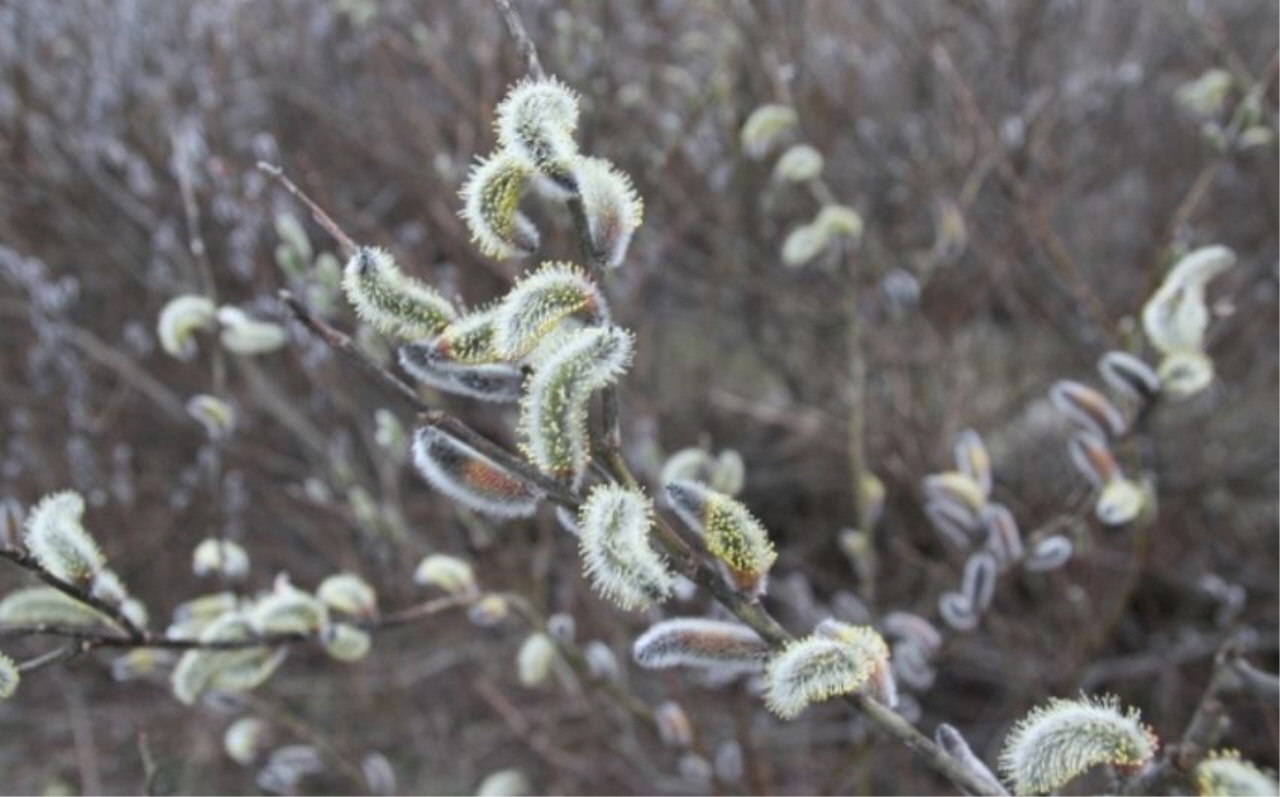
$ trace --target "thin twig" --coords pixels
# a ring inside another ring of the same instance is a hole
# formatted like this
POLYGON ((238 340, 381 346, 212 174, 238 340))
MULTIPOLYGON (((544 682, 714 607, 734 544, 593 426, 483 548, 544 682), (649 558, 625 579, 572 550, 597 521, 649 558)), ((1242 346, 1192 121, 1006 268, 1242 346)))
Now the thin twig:
POLYGON ((291 194, 305 205, 310 211, 314 220, 332 236, 339 243, 345 257, 349 258, 355 255, 358 250, 358 246, 325 211, 304 192, 300 189, 287 177, 279 166, 261 161, 257 163, 257 168, 275 180, 291 194))
POLYGON ((541 80, 546 78, 546 74, 539 60, 536 48, 523 23, 518 13, 514 8, 510 0, 494 0, 511 35, 526 61, 527 69, 535 78, 541 80))

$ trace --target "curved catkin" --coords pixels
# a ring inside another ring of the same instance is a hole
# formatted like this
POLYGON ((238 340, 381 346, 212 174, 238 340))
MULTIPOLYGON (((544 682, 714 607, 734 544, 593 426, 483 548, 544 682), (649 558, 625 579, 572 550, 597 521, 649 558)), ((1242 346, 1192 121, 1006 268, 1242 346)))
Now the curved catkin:
POLYGON ((10 626, 23 627, 39 626, 44 624, 82 628, 101 626, 115 627, 115 623, 99 612, 52 587, 38 586, 19 589, 11 592, 0 601, 0 622, 10 626))
POLYGON ((650 546, 648 536, 653 524, 652 502, 640 492, 613 485, 599 485, 594 488, 581 508, 578 520, 579 543, 586 575, 597 592, 624 609, 642 609, 667 598, 675 588, 675 578, 664 559, 650 546))
POLYGON ((1055 698, 1035 709, 1015 725, 1007 739, 999 760, 1000 770, 1012 781, 1017 794, 1034 794, 1056 790, 1096 765, 1107 764, 1131 770, 1141 766, 1153 757, 1158 743, 1151 729, 1141 723, 1140 714, 1135 710, 1122 712, 1115 698, 1081 698, 1072 700, 1055 698))
POLYGON ((740 131, 741 146, 748 156, 755 159, 763 157, 782 139, 798 125, 798 116, 795 110, 789 106, 777 104, 767 104, 755 109, 745 121, 740 131))
POLYGON ((579 113, 578 95, 555 78, 539 79, 525 78, 514 85, 496 109, 495 130, 500 146, 516 152, 559 186, 569 189, 574 187, 573 161, 577 153, 577 147, 573 137, 576 130, 579 113))
POLYGON ((877 671, 888 667, 889 651, 882 637, 870 627, 839 624, 839 629, 828 627, 824 631, 794 642, 769 662, 766 672, 765 702, 768 708, 783 719, 793 719, 811 703, 823 701, 838 695, 874 689, 877 671))
POLYGON ((331 609, 353 616, 368 617, 377 613, 377 602, 375 590, 363 578, 351 573, 339 573, 327 577, 316 590, 316 597, 331 609))
MULTIPOLYGON (((259 646, 240 649, 198 649, 186 651, 171 674, 171 688, 178 700, 188 705, 194 704, 204 693, 212 689, 234 692, 246 691, 255 687, 270 677, 282 662, 285 654, 285 650, 274 651, 259 646)), ((254 623, 239 612, 229 612, 215 619, 199 636, 201 642, 229 642, 253 639, 256 632, 254 623)))
POLYGON ((1174 399, 1185 399, 1200 392, 1212 384, 1215 374, 1215 368, 1211 358, 1199 351, 1188 350, 1168 353, 1160 362, 1157 371, 1163 393, 1174 399))
POLYGON ((1096 488, 1101 488, 1112 480, 1123 476, 1122 470, 1104 439, 1092 432, 1080 431, 1073 434, 1068 443, 1068 452, 1073 466, 1096 488))
POLYGON ((1109 352, 1099 360, 1097 368, 1104 381, 1118 392, 1132 399, 1146 403, 1156 398, 1160 391, 1160 379, 1154 370, 1142 360, 1126 352, 1117 350, 1109 352))
POLYGON ((643 219, 643 202, 635 190, 629 176, 615 167, 611 162, 601 158, 581 157, 575 161, 574 172, 578 187, 578 193, 586 220, 594 261, 617 268, 624 260, 632 238, 643 219))
POLYGON ((10 698, 16 690, 21 679, 20 672, 14 660, 5 654, 0 653, 0 701, 10 698))
POLYGON ((1273 796, 1280 792, 1280 785, 1273 774, 1264 771, 1241 759, 1237 751, 1228 750, 1215 752, 1195 766, 1191 774, 1198 793, 1203 797, 1218 797, 1273 796))
POLYGON ((474 570, 468 562, 459 558, 444 554, 432 554, 422 559, 415 569, 413 580, 418 584, 424 586, 434 586, 454 596, 475 596, 478 592, 474 570))
POLYGON ((63 581, 75 583, 87 583, 105 564, 105 559, 95 542, 80 523, 86 506, 81 495, 73 491, 63 491, 46 496, 32 510, 26 521, 25 543, 42 568, 63 581))
POLYGON ((1069 420, 1085 431, 1091 432, 1104 439, 1115 439, 1120 437, 1126 432, 1127 424, 1122 414, 1102 393, 1089 386, 1069 380, 1059 380, 1050 388, 1050 399, 1054 406, 1069 420))
POLYGON ((633 657, 637 664, 650 669, 660 669, 685 666, 715 670, 725 674, 757 671, 762 670, 769 655, 769 647, 753 629, 740 623, 697 618, 677 618, 660 622, 652 626, 634 641, 633 657))
POLYGON ((1032 572, 1042 572, 1054 570, 1068 562, 1074 552, 1074 546, 1070 539, 1061 535, 1052 535, 1035 543, 1024 561, 1024 568, 1032 572))
POLYGON ((783 182, 792 182, 801 183, 819 177, 823 171, 824 159, 820 152, 812 146, 807 144, 798 144, 790 147, 780 156, 775 166, 773 174, 774 179, 783 182))
POLYGON ((497 403, 512 403, 518 400, 522 392, 525 376, 524 371, 517 365, 499 362, 470 364, 455 362, 443 354, 444 346, 437 339, 404 344, 398 351, 399 364, 414 381, 451 394, 497 403))
POLYGON ((195 336, 196 331, 212 329, 215 325, 216 306, 213 301, 205 297, 194 295, 181 295, 169 301, 161 311, 157 324, 157 333, 161 346, 169 355, 182 360, 190 360, 198 353, 195 336))
POLYGON ((578 316, 591 323, 607 322, 609 317, 607 304, 594 281, 575 265, 559 262, 545 262, 532 274, 521 279, 495 308, 492 319, 492 348, 499 359, 510 360, 523 358, 549 333, 566 318, 578 316))
POLYGON ((560 340, 555 350, 548 353, 529 382, 521 403, 520 426, 524 449, 532 462, 542 471, 561 477, 577 478, 585 471, 589 458, 589 442, 587 426, 588 404, 591 394, 615 382, 629 365, 633 348, 631 333, 616 327, 597 327, 577 330, 560 340))
POLYGON ((1107 482, 1100 491, 1095 507, 1095 514, 1102 523, 1109 526, 1123 525, 1136 519, 1146 504, 1146 492, 1142 485, 1122 476, 1118 476, 1107 482))
POLYGON ((958 470, 978 484, 984 496, 990 496, 993 484, 991 459, 980 435, 972 429, 967 429, 960 434, 954 447, 954 455, 958 470))
POLYGON ((723 564, 739 589, 755 597, 764 593, 768 572, 778 556, 765 528, 743 504, 728 496, 711 490, 701 483, 690 481, 677 481, 665 486, 665 491, 671 505, 690 528, 700 533, 709 552, 723 564))
POLYGON ((383 249, 363 246, 353 256, 344 270, 342 286, 346 296, 360 318, 381 333, 401 339, 414 340, 438 335, 457 315, 455 308, 427 284, 402 272, 391 255, 383 249))
POLYGON ((347 663, 363 660, 371 650, 372 636, 369 632, 357 626, 346 623, 335 623, 325 628, 321 634, 321 643, 327 654, 336 660, 347 663))
POLYGON ((432 486, 470 509, 492 516, 504 518, 527 517, 533 515, 542 496, 541 492, 468 445, 433 426, 423 426, 415 434, 412 452, 414 464, 419 472, 432 486))
POLYGON ((1236 255, 1224 246, 1210 246, 1198 249, 1188 254, 1173 267, 1161 285, 1143 307, 1141 318, 1144 330, 1151 344, 1163 354, 1188 351, 1197 352, 1202 350, 1209 317, 1205 296, 1205 290, 1208 282, 1231 267, 1236 262, 1236 255))
POLYGON ((534 175, 533 167, 528 160, 510 151, 501 150, 488 158, 478 161, 469 174, 460 192, 464 204, 460 214, 470 230, 473 241, 484 255, 502 260, 532 253, 537 249, 540 239, 537 229, 519 210, 519 205, 534 175))

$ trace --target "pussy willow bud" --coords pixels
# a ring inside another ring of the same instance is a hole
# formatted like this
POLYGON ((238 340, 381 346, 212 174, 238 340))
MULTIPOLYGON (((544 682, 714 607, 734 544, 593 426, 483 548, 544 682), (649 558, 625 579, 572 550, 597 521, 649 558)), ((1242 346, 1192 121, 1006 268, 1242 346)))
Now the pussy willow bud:
POLYGON ((937 677, 937 670, 928 662, 931 657, 917 642, 905 640, 893 646, 892 655, 892 666, 896 678, 910 688, 918 692, 924 692, 931 688, 937 677))
POLYGON ((837 238, 858 239, 862 236, 864 226, 862 218, 856 211, 849 207, 836 204, 830 204, 823 207, 817 215, 812 223, 814 227, 821 231, 830 239, 837 238))
POLYGON ((666 746, 676 749, 685 749, 693 743, 693 726, 687 714, 679 703, 672 701, 665 701, 653 712, 658 728, 660 737, 666 746))
POLYGON ((506 363, 482 363, 470 364, 454 362, 442 353, 441 341, 437 339, 406 344, 399 348, 398 357, 401 366, 415 381, 449 393, 499 403, 510 403, 518 400, 522 392, 525 375, 519 366, 506 363))
POLYGON ((379 248, 361 247, 345 267, 342 285, 347 298, 361 319, 380 332, 391 337, 413 340, 431 337, 440 333, 458 315, 453 306, 425 282, 404 274, 389 252, 379 248))
POLYGON ((371 794, 380 797, 388 797, 399 793, 395 771, 387 757, 381 753, 374 751, 366 754, 361 761, 361 772, 371 794))
POLYGON ((187 620, 194 619, 207 622, 235 609, 240 605, 240 600, 235 593, 227 591, 200 596, 180 604, 174 610, 174 617, 178 620, 187 620))
POLYGON ((634 233, 643 220, 643 202, 636 192, 628 175, 619 170, 610 162, 600 158, 582 157, 575 160, 574 173, 578 186, 578 194, 586 220, 594 261, 616 268, 622 264, 634 233))
POLYGON ((1101 437, 1113 439, 1120 437, 1125 433, 1127 426, 1123 416, 1102 393, 1086 385, 1068 380, 1060 380, 1050 388, 1050 398, 1053 405, 1071 421, 1084 430, 1092 432, 1101 437))
POLYGON ((204 540, 195 547, 193 554, 193 573, 200 577, 219 574, 233 580, 244 578, 248 573, 250 565, 248 554, 242 546, 232 541, 211 538, 204 540))
POLYGON ((927 498, 932 501, 951 503, 972 514, 976 523, 977 516, 985 505, 987 497, 980 483, 969 475, 956 471, 948 471, 927 476, 922 483, 927 498))
POLYGON ((115 623, 92 608, 51 587, 40 586, 19 589, 7 594, 0 602, 0 622, 10 626, 27 627, 43 625, 54 625, 84 628, 99 626, 115 627, 115 623))
POLYGON ((7 655, 0 653, 0 701, 6 700, 14 694, 21 679, 20 672, 15 661, 7 655))
POLYGON ((936 653, 942 643, 942 637, 939 631, 926 619, 916 614, 900 611, 895 611, 884 617, 882 624, 884 631, 888 634, 910 641, 929 654, 936 653))
POLYGON ((492 516, 506 518, 533 516, 542 497, 539 491, 476 450, 433 426, 423 426, 415 432, 412 460, 420 474, 434 487, 470 509, 492 516))
POLYGON ((653 525, 653 509, 651 501, 640 492, 613 485, 600 485, 593 488, 580 510, 578 521, 579 543, 586 575, 597 592, 624 609, 640 609, 669 598, 674 586, 674 577, 663 558, 650 545, 648 537, 653 525))
POLYGON ((1020 531, 1016 520, 1009 509, 1001 504, 993 502, 984 507, 980 518, 987 535, 986 547, 995 557, 1001 568, 1006 568, 1021 557, 1023 553, 1023 544, 1020 531))
POLYGON ((574 186, 573 162, 577 153, 577 146, 573 138, 578 122, 578 95, 555 78, 541 79, 526 78, 514 85, 496 110, 495 127, 499 145, 516 152, 559 186, 571 190, 574 186))
POLYGON ((1137 518, 1146 504, 1147 497, 1144 488, 1139 484, 1123 477, 1112 478, 1102 489, 1095 506, 1095 514, 1102 523, 1112 526, 1125 524, 1137 518))
POLYGON ((1151 344, 1164 354, 1187 351, 1195 352, 1202 351, 1209 318, 1205 297, 1206 286, 1214 278, 1234 265, 1237 256, 1229 249, 1222 246, 1211 246, 1198 249, 1186 255, 1172 268, 1162 284, 1143 307, 1142 316, 1143 327, 1151 344))
POLYGON ((1204 119, 1216 117, 1223 109, 1235 81, 1231 73, 1225 69, 1212 67, 1195 79, 1182 84, 1174 91, 1174 99, 1177 104, 1195 116, 1204 119))
POLYGON ((496 152, 489 158, 478 161, 471 171, 460 193, 463 203, 461 215, 471 233, 473 241, 484 255, 502 260, 533 253, 539 245, 540 237, 537 229, 519 209, 519 204, 534 175, 533 166, 528 160, 507 150, 496 152))
POLYGON ((81 522, 85 507, 83 497, 73 491, 63 491, 45 496, 31 511, 26 520, 25 544, 42 568, 59 579, 72 583, 85 584, 105 565, 105 559, 94 540, 83 527, 81 522))
POLYGON ((415 570, 413 578, 416 583, 423 586, 434 586, 452 595, 461 596, 468 596, 477 594, 477 586, 473 570, 470 564, 459 558, 442 554, 433 554, 422 559, 415 570))
POLYGON ((273 352, 283 347, 287 342, 286 330, 278 324, 254 319, 238 308, 230 306, 224 306, 217 311, 217 319, 221 326, 220 340, 224 348, 235 354, 250 356, 273 352))
POLYGON ((787 182, 804 182, 817 177, 821 175, 824 163, 823 157, 819 151, 807 144, 798 144, 787 149, 780 157, 775 165, 774 173, 774 179, 787 182))
MULTIPOLYGON (((171 688, 180 702, 191 705, 211 688, 226 688, 230 691, 240 691, 229 686, 215 685, 215 679, 226 676, 225 681, 239 686, 248 680, 248 671, 257 669, 260 675, 265 670, 274 670, 274 666, 267 667, 269 657, 264 649, 250 649, 240 650, 194 649, 185 653, 171 674, 171 688)), ((254 630, 248 619, 234 611, 217 618, 200 635, 201 642, 222 642, 237 641, 253 638, 254 630)), ((267 671, 262 680, 269 676, 267 671)))
POLYGON ((370 617, 377 613, 376 591, 363 579, 353 573, 339 573, 326 578, 317 589, 315 596, 333 610, 357 617, 370 617))
POLYGON ((506 599, 501 595, 494 593, 490 593, 479 599, 468 608, 468 619, 475 625, 482 628, 495 626, 503 622, 509 614, 510 608, 506 599))
POLYGON ((607 323, 609 318, 608 307, 596 284, 579 268, 569 263, 545 262, 532 274, 521 279, 494 309, 492 320, 493 331, 492 346, 495 353, 502 360, 512 360, 524 357, 549 333, 566 318, 577 316, 591 323, 607 323))
POLYGON ((584 654, 589 672, 596 679, 609 682, 616 682, 619 676, 620 671, 617 658, 612 649, 605 643, 599 640, 592 640, 585 645, 584 654))
POLYGON ((1196 765, 1191 774, 1199 795, 1206 797, 1212 796, 1275 795, 1280 792, 1280 785, 1273 774, 1264 771, 1240 759, 1239 753, 1233 750, 1214 752, 1196 765))
POLYGON ((637 638, 633 646, 633 658, 639 665, 651 669, 661 669, 683 666, 703 668, 727 674, 762 670, 769 655, 769 647, 753 629, 740 623, 697 618, 678 618, 662 621, 652 626, 637 638))
POLYGON ((708 481, 713 467, 713 459, 705 449, 694 447, 682 449, 671 455, 663 465, 659 477, 659 481, 664 484, 680 480, 708 481))
POLYGON ((476 790, 476 797, 517 797, 534 793, 526 777, 519 769, 506 769, 492 773, 485 778, 476 790))
POLYGON ((217 397, 206 394, 197 394, 189 399, 186 405, 187 413, 200 424, 211 440, 223 440, 231 436, 235 429, 239 416, 231 404, 217 397))
POLYGON ((958 631, 967 631, 976 628, 981 618, 981 613, 973 604, 970 598, 964 592, 948 591, 940 594, 938 605, 939 613, 943 620, 952 628, 958 631))
POLYGON ((1095 765, 1107 764, 1132 771, 1151 760, 1159 744, 1150 728, 1142 724, 1138 710, 1122 712, 1114 698, 1081 698, 1072 700, 1053 698, 1044 706, 1035 709, 1016 725, 1008 736, 999 761, 1001 771, 1012 781, 1017 794, 1033 794, 1057 790, 1095 765))
POLYGON ((257 601, 251 611, 252 626, 261 634, 299 633, 304 634, 313 632, 328 624, 328 608, 313 596, 284 582, 279 582, 273 591, 257 601))
POLYGON ((548 635, 555 641, 565 644, 573 644, 576 634, 576 623, 574 617, 568 613, 560 612, 548 617, 546 625, 548 635))
POLYGON ((618 327, 582 328, 566 338, 547 358, 529 381, 526 394, 521 402, 520 426, 524 449, 532 462, 542 471, 559 476, 576 478, 585 471, 589 458, 587 419, 588 405, 591 394, 615 382, 629 366, 634 342, 630 333, 618 327))
POLYGON ((1099 360, 1098 370, 1103 379, 1116 391, 1136 401, 1146 403, 1155 399, 1160 392, 1161 383, 1157 373, 1141 359, 1122 351, 1110 351, 1099 360))
POLYGON ((965 506, 949 499, 929 498, 924 507, 925 514, 939 534, 951 544, 960 549, 965 549, 973 542, 973 538, 979 526, 979 516, 965 506))
POLYGON ((993 484, 991 460, 980 434, 969 428, 960 434, 954 447, 954 453, 957 469, 976 483, 980 488, 984 496, 990 496, 993 484))
POLYGON ((262 720, 252 717, 242 717, 231 724, 224 733, 223 740, 224 750, 231 759, 243 766, 250 766, 264 751, 267 732, 267 726, 262 720))
POLYGON ((1185 399, 1202 391, 1212 383, 1215 372, 1213 361, 1206 355, 1198 351, 1189 350, 1168 353, 1159 364, 1157 372, 1164 393, 1175 400, 1185 399))
POLYGON ((666 485, 665 491, 671 505, 690 528, 700 533, 709 552, 722 563, 739 589, 751 596, 764 594, 768 572, 778 556, 765 528, 744 505, 729 496, 716 492, 697 482, 681 481, 666 485))
MULTIPOLYGON (((725 449, 718 455, 713 466, 709 484, 714 490, 730 496, 736 495, 741 492, 745 484, 746 473, 745 463, 742 457, 737 451, 730 449, 725 449)), ((881 489, 881 501, 884 493, 881 489)), ((663 483, 670 481, 664 479, 663 483)))
POLYGON ((961 733, 954 726, 944 723, 938 726, 935 731, 935 740, 944 751, 972 774, 985 783, 993 793, 1001 794, 1005 792, 1004 788, 991 770, 973 752, 961 733))
POLYGON ((882 637, 868 626, 844 626, 837 631, 829 627, 823 635, 815 634, 790 644, 785 650, 770 660, 766 673, 765 701, 768 708, 783 719, 793 719, 810 704, 828 699, 837 695, 869 691, 875 688, 879 671, 888 669, 889 650, 882 637))
POLYGON ((166 671, 177 657, 170 651, 147 648, 137 648, 112 660, 110 667, 112 678, 118 682, 128 682, 159 675, 162 670, 166 671))
POLYGON ((213 329, 216 307, 212 301, 204 297, 192 295, 182 295, 170 300, 161 311, 157 325, 157 332, 160 343, 165 352, 174 357, 183 360, 190 360, 195 356, 198 350, 195 338, 196 331, 213 329))
POLYGON ((520 683, 527 688, 541 685, 549 677, 556 653, 556 646, 548 634, 537 632, 528 636, 517 653, 517 672, 520 683))
POLYGON ((1114 480, 1123 476, 1121 469, 1103 438, 1092 432, 1081 431, 1073 434, 1068 443, 1068 450, 1073 466, 1097 489, 1114 480))
POLYGON ((119 606, 119 612, 135 626, 139 628, 145 628, 149 622, 149 615, 146 606, 139 600, 130 596, 124 600, 119 606))
POLYGON ((830 238, 826 230, 812 223, 802 225, 792 230, 784 241, 781 254, 784 265, 794 268, 802 266, 813 260, 825 250, 830 238))
POLYGON ((1074 551, 1074 547, 1070 539, 1059 535, 1053 535, 1034 543, 1024 563, 1024 567, 1029 571, 1036 572, 1050 571, 1062 566, 1069 560, 1074 551))
POLYGON ((371 650, 372 636, 368 631, 347 623, 335 623, 326 627, 321 634, 321 642, 327 654, 338 661, 349 663, 364 659, 371 650))
POLYGON ((981 613, 989 607, 993 598, 998 572, 997 562, 992 554, 984 551, 972 554, 966 562, 962 585, 962 590, 969 602, 976 612, 981 613))
POLYGON ((770 104, 759 107, 751 113, 741 128, 740 135, 743 149, 748 156, 754 159, 761 158, 771 150, 781 139, 792 131, 798 123, 798 116, 792 107, 776 104, 770 104))
MULTIPOLYGON (((892 709, 898 703, 897 688, 892 669, 886 661, 886 665, 874 668, 868 685, 863 691, 892 709)), ((860 638, 864 631, 869 630, 884 642, 873 629, 851 625, 831 618, 818 622, 814 629, 814 636, 822 637, 846 644, 852 643, 860 638)))

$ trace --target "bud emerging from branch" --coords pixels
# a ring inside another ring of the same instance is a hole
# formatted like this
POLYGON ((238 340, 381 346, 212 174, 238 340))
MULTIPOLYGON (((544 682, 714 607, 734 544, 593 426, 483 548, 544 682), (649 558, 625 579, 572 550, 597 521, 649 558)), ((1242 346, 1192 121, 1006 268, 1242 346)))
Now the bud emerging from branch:
POLYGON ((663 558, 650 546, 648 536, 653 524, 653 510, 651 501, 639 492, 612 485, 599 485, 593 489, 581 508, 578 522, 580 547, 587 577, 598 592, 624 609, 645 608, 668 597, 673 590, 675 580, 663 558))
POLYGON ((570 190, 574 187, 573 162, 578 150, 573 138, 578 122, 578 95, 555 78, 539 80, 527 78, 515 84, 497 108, 495 126, 499 145, 516 152, 559 186, 570 190))
POLYGON ((615 382, 630 363, 633 341, 629 332, 616 327, 579 329, 567 337, 549 354, 531 380, 521 404, 520 428, 524 439, 523 447, 532 462, 542 471, 564 477, 576 478, 585 471, 589 458, 589 442, 587 424, 588 404, 591 394, 615 382))
POLYGON ((539 491, 476 450, 433 426, 424 426, 416 431, 413 448, 413 460, 418 471, 432 486, 470 509, 493 516, 505 518, 526 517, 533 515, 542 496, 539 491))
POLYGON ((578 193, 587 222, 593 256, 596 261, 611 267, 618 267, 623 262, 633 235, 643 220, 643 202, 636 192, 628 175, 614 167, 608 160, 582 156, 575 161, 575 175, 578 185, 578 193))
POLYGON ((698 482, 680 481, 666 485, 665 491, 671 505, 690 528, 700 533, 709 552, 723 564, 739 589, 752 596, 759 596, 765 592, 767 575, 777 556, 767 531, 743 504, 728 496, 711 490, 698 482))
POLYGON ((751 113, 741 128, 740 135, 743 149, 750 158, 757 159, 763 157, 786 135, 798 124, 798 116, 792 107, 776 104, 769 104, 760 107, 751 113))
POLYGON ((252 717, 242 717, 231 724, 224 733, 223 740, 224 750, 231 759, 243 766, 250 766, 263 751, 267 728, 262 720, 252 717))
POLYGON ((377 603, 375 591, 365 580, 354 574, 348 573, 340 573, 328 577, 321 583, 316 592, 316 597, 331 609, 357 617, 369 617, 377 614, 377 603))
POLYGON ((460 193, 464 203, 461 215, 472 235, 472 239, 484 255, 502 260, 536 251, 540 238, 538 231, 525 215, 519 211, 519 204, 533 176, 533 168, 527 159, 503 149, 487 159, 480 160, 472 169, 460 193))
POLYGON ((224 306, 217 311, 217 320, 222 326, 220 340, 224 348, 235 354, 250 356, 269 353, 278 350, 287 343, 286 329, 278 324, 254 319, 238 308, 230 306, 224 306))
POLYGON ((161 311, 157 325, 157 332, 161 346, 169 355, 182 360, 191 360, 198 351, 195 338, 195 331, 213 329, 216 309, 212 301, 204 297, 193 295, 182 295, 170 300, 161 311))
POLYGON ((431 337, 440 333, 458 315, 453 306, 428 285, 403 273, 389 253, 379 248, 361 247, 347 264, 343 277, 344 292, 360 318, 381 333, 392 337, 413 340, 431 337))
POLYGON ((417 567, 413 576, 415 583, 425 586, 434 586, 452 595, 465 596, 476 594, 477 588, 474 573, 470 564, 459 558, 442 554, 433 554, 424 558, 417 567))
POLYGON ((1101 522, 1110 526, 1123 525, 1135 519, 1146 505, 1146 491, 1141 485, 1123 477, 1112 478, 1101 490, 1095 508, 1095 513, 1101 522))
POLYGON ((651 669, 661 669, 684 666, 710 669, 725 674, 733 674, 763 670, 770 649, 754 630, 740 623, 697 618, 678 618, 662 621, 652 626, 637 639, 633 646, 633 659, 642 666, 651 669))
POLYGON ((609 317, 607 305, 596 284, 580 269, 569 263, 546 262, 538 270, 520 280, 498 305, 493 314, 492 348, 499 359, 510 360, 522 358, 566 318, 578 316, 591 323, 607 323, 609 317))
POLYGON ((791 147, 784 152, 775 165, 774 174, 774 179, 786 182, 803 182, 817 177, 821 175, 824 163, 823 156, 812 146, 805 144, 799 144, 791 147))
POLYGON ((215 396, 204 394, 197 394, 189 399, 186 405, 187 413, 200 425, 211 440, 223 440, 231 436, 235 429, 239 416, 231 404, 215 396))
POLYGON ((970 513, 974 519, 972 526, 976 527, 977 516, 985 505, 987 497, 981 484, 972 477, 957 470, 928 475, 923 482, 924 491, 928 500, 952 504, 970 513))
POLYGON ((989 497, 992 489, 993 483, 991 460, 980 434, 971 429, 967 429, 960 434, 954 447, 954 453, 957 469, 978 485, 983 495, 989 497))
POLYGON ((321 634, 321 642, 325 650, 332 658, 345 663, 350 663, 364 659, 371 650, 372 640, 370 633, 356 626, 346 623, 335 623, 326 627, 321 634))
POLYGON ((80 522, 86 507, 83 498, 75 491, 64 491, 46 496, 32 510, 26 521, 25 543, 42 568, 49 573, 66 582, 85 584, 105 565, 105 560, 99 548, 80 522))
POLYGON ((967 742, 957 729, 949 724, 943 723, 938 726, 935 732, 935 739, 940 747, 950 756, 988 785, 993 793, 1002 794, 1007 793, 994 774, 972 751, 967 742))
POLYGON ((1072 700, 1053 698, 1044 706, 1035 709, 1016 725, 1010 734, 1000 757, 1000 770, 1011 779, 1017 794, 1032 794, 1056 790, 1096 765, 1107 764, 1132 770, 1148 762, 1155 753, 1158 743, 1151 729, 1141 723, 1140 715, 1135 709, 1122 713, 1115 698, 1082 698, 1072 700))
POLYGON ((870 691, 876 688, 878 672, 888 670, 889 650, 882 637, 869 627, 859 627, 837 624, 804 639, 794 642, 769 662, 766 674, 765 702, 768 708, 783 719, 792 719, 811 703, 825 700, 837 695, 870 691))
POLYGON ((812 226, 823 233, 828 239, 840 237, 856 240, 861 237, 864 225, 862 218, 855 210, 846 206, 837 204, 830 204, 823 207, 812 222, 812 226))
POLYGON ((298 633, 305 634, 318 630, 329 622, 327 607, 315 597, 280 580, 272 592, 257 601, 251 612, 252 627, 259 633, 266 634, 298 633))

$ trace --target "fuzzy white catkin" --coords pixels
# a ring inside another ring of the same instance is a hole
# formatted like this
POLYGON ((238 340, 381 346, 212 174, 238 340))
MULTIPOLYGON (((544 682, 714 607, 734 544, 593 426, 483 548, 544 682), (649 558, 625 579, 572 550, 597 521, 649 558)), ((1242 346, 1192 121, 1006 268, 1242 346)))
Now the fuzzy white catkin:
POLYGON ((527 637, 518 652, 516 661, 519 681, 524 687, 533 687, 542 684, 549 677, 556 652, 555 643, 547 633, 537 632, 527 637))
POLYGON ((1280 793, 1280 784, 1273 773, 1266 772, 1251 764, 1241 760, 1238 751, 1226 750, 1213 753, 1194 767, 1192 777, 1199 794, 1204 796, 1243 797, 1247 795, 1272 796, 1280 793))
POLYGON ((231 724, 224 733, 223 740, 224 750, 231 759, 243 766, 250 766, 261 752, 261 745, 266 733, 266 725, 262 720, 252 717, 242 717, 231 724))
POLYGON ((84 498, 74 491, 63 491, 46 496, 31 511, 27 518, 25 542, 32 555, 44 570, 63 581, 75 583, 88 582, 105 564, 105 559, 94 540, 84 528, 81 522, 85 507, 84 498))
POLYGON ((577 523, 584 570, 588 579, 597 592, 624 609, 640 609, 667 598, 674 588, 674 577, 663 558, 650 545, 648 537, 653 524, 652 502, 642 493, 613 485, 601 485, 594 487, 580 510, 577 523))
POLYGON ((474 595, 477 589, 474 572, 470 564, 459 558, 443 554, 433 554, 422 559, 416 568, 413 576, 415 583, 425 586, 434 586, 452 595, 474 595))
POLYGON ((354 616, 369 616, 375 614, 377 610, 376 592, 365 580, 352 573, 339 573, 327 577, 316 590, 316 597, 332 609, 354 616))
POLYGON ((322 633, 321 642, 326 652, 334 659, 348 663, 358 661, 366 657, 370 651, 372 644, 372 636, 368 631, 347 623, 336 623, 327 627, 322 633))
POLYGON ((822 634, 817 633, 792 643, 769 662, 765 679, 765 701, 768 708, 783 719, 792 719, 812 703, 825 700, 837 695, 874 690, 877 671, 888 667, 889 649, 881 636, 869 627, 829 623, 822 634))
POLYGON ((193 295, 182 295, 170 300, 161 311, 157 323, 157 333, 161 346, 169 355, 182 360, 191 360, 198 351, 195 339, 195 332, 214 328, 216 306, 212 301, 204 297, 193 295))
POLYGON ((576 265, 560 262, 545 262, 535 271, 519 281, 498 304, 492 316, 493 337, 492 344, 495 354, 502 359, 517 359, 525 356, 564 319, 570 316, 581 315, 593 322, 608 322, 608 307, 596 284, 576 265))
POLYGON ((193 551, 193 573, 198 576, 221 574, 230 579, 239 579, 247 575, 249 568, 249 557, 243 547, 233 541, 210 538, 199 543, 193 551))
POLYGON ((606 159, 583 157, 576 160, 574 172, 595 261, 616 269, 624 260, 633 236, 643 219, 643 202, 635 190, 629 177, 606 159))

